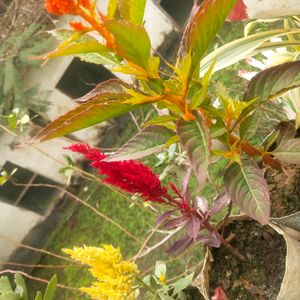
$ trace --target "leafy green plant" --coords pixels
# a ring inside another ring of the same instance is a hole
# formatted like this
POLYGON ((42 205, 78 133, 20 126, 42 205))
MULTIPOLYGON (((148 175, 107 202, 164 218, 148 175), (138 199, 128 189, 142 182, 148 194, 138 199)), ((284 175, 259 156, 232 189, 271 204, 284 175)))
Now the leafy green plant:
POLYGON ((41 26, 39 25, 33 24, 22 32, 13 34, 2 43, 0 47, 0 107, 3 114, 7 115, 11 113, 14 108, 19 108, 23 110, 31 108, 33 110, 37 112, 43 112, 47 105, 47 101, 40 95, 37 85, 26 89, 23 83, 24 77, 30 68, 39 66, 40 62, 32 58, 40 54, 50 47, 52 40, 41 35, 41 26))
MULTIPOLYGON (((3 300, 29 300, 27 288, 26 284, 21 274, 16 273, 14 277, 15 288, 13 288, 7 276, 4 276, 0 277, 0 299, 3 300)), ((57 280, 56 276, 53 276, 49 282, 46 289, 44 296, 41 292, 37 292, 37 294, 35 298, 35 300, 54 300, 55 293, 56 289, 57 280)))

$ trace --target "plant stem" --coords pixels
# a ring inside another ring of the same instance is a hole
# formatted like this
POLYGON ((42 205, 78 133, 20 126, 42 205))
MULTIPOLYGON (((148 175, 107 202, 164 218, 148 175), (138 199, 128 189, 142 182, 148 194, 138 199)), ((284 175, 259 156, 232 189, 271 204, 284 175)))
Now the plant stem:
POLYGON ((247 259, 236 249, 222 237, 221 238, 221 242, 224 247, 228 249, 231 253, 242 261, 247 261, 247 259))
POLYGON ((237 142, 241 142, 240 143, 241 150, 247 154, 252 157, 261 156, 264 163, 280 171, 282 171, 282 167, 281 163, 278 159, 274 158, 270 155, 252 145, 247 141, 242 141, 237 137, 231 134, 230 137, 230 143, 233 144, 237 142))

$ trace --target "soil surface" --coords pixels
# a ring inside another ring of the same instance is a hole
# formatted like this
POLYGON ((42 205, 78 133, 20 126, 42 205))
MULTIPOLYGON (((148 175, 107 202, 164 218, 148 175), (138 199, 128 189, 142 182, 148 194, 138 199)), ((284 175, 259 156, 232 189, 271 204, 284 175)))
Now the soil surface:
POLYGON ((242 261, 224 247, 211 249, 214 260, 211 265, 210 290, 212 296, 215 288, 222 287, 226 294, 229 300, 244 300, 248 299, 271 300, 275 300, 279 292, 285 269, 285 265, 286 245, 283 237, 276 232, 269 226, 262 226, 258 223, 254 221, 237 221, 225 227, 224 236, 227 237, 230 235, 234 238, 229 243, 246 258, 245 262, 242 261))
POLYGON ((270 193, 271 205, 271 217, 282 217, 296 212, 300 210, 300 169, 290 169, 288 172, 292 174, 288 175, 282 172, 269 168, 265 171, 265 177, 268 183, 270 193))

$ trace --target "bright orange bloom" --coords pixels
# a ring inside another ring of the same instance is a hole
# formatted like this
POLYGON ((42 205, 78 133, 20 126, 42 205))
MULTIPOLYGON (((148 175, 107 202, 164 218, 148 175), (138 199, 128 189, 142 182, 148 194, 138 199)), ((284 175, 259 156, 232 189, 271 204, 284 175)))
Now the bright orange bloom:
POLYGON ((91 5, 89 0, 45 0, 45 7, 48 12, 57 15, 76 14, 76 10, 78 7, 80 5, 87 8, 91 5))

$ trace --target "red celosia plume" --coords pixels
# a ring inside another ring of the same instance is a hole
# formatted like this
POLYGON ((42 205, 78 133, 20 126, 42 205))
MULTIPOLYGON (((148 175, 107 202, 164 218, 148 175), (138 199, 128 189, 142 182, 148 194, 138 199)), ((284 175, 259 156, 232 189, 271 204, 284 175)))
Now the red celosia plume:
POLYGON ((118 187, 127 192, 140 194, 145 200, 162 203, 165 196, 168 196, 166 187, 162 186, 160 181, 156 174, 147 166, 139 162, 133 160, 114 162, 106 162, 102 160, 107 156, 98 150, 90 147, 89 145, 83 144, 75 144, 65 149, 85 155, 86 158, 92 161, 91 166, 98 169, 99 174, 106 175, 105 182, 118 187))

